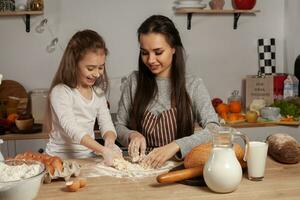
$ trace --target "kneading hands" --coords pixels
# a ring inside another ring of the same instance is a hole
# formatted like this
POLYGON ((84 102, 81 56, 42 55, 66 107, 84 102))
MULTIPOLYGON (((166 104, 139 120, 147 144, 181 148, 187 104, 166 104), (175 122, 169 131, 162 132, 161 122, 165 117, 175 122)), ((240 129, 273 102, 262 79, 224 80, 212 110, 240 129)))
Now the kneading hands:
POLYGON ((131 133, 129 138, 130 142, 128 148, 129 155, 132 159, 133 162, 140 162, 144 165, 154 167, 152 168, 157 168, 162 166, 165 162, 174 156, 180 149, 176 142, 174 141, 164 146, 153 149, 147 156, 145 152, 146 150, 146 142, 145 138, 141 133, 137 132, 132 132, 134 133, 131 133))

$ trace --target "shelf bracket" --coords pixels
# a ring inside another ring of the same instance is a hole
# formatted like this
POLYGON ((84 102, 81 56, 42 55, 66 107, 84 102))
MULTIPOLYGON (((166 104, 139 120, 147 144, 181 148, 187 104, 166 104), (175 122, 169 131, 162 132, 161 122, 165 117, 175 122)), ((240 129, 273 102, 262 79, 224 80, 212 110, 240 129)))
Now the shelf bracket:
POLYGON ((239 18, 241 14, 242 13, 234 13, 234 22, 233 29, 237 29, 237 25, 239 18))
POLYGON ((187 13, 187 29, 190 30, 191 30, 191 25, 192 13, 187 13))
POLYGON ((30 32, 30 15, 28 14, 26 14, 25 19, 26 32, 30 32))

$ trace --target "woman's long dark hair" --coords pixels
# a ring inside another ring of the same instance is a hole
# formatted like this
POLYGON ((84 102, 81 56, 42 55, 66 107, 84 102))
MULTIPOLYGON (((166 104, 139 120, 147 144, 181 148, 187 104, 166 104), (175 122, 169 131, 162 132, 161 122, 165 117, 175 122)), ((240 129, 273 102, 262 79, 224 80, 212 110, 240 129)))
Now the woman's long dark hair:
MULTIPOLYGON (((185 54, 179 33, 172 21, 167 17, 159 15, 153 15, 144 21, 138 29, 138 40, 142 34, 157 33, 164 35, 167 42, 171 47, 175 49, 175 53, 173 55, 171 71, 171 105, 176 107, 177 111, 177 132, 176 139, 189 135, 193 133, 193 124, 191 106, 191 100, 186 90, 185 71, 185 54)), ((142 132, 142 119, 149 103, 155 98, 158 89, 154 74, 150 71, 143 61, 140 52, 139 59, 139 70, 137 80, 137 87, 132 106, 131 115, 130 128, 137 131, 142 132)))

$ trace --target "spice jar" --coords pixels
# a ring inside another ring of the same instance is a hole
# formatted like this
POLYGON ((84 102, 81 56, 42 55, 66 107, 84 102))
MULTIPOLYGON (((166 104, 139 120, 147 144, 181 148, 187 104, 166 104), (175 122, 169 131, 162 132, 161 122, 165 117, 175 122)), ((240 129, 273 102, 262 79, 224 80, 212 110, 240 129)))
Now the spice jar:
POLYGON ((30 5, 30 10, 35 11, 42 11, 44 7, 44 5, 43 0, 31 0, 30 5))

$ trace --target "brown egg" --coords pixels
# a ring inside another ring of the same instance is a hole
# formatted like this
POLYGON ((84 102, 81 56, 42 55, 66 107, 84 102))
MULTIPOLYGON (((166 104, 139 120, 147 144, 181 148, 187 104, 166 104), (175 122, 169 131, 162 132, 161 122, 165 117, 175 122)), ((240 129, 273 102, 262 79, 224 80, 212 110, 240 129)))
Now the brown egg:
POLYGON ((82 188, 86 186, 87 184, 87 180, 84 178, 80 178, 79 180, 80 184, 80 188, 82 188))
POLYGON ((79 180, 74 180, 76 181, 70 181, 66 182, 66 186, 67 190, 71 192, 75 192, 79 190, 80 186, 80 184, 79 180))
POLYGON ((51 164, 54 168, 55 169, 59 171, 60 172, 64 171, 63 170, 63 167, 61 159, 57 157, 53 157, 52 159, 51 157, 51 164))
POLYGON ((15 159, 24 159, 24 155, 23 154, 19 154, 15 156, 15 159))
POLYGON ((54 170, 55 171, 53 166, 49 164, 45 164, 47 171, 52 175, 54 174, 54 170))

